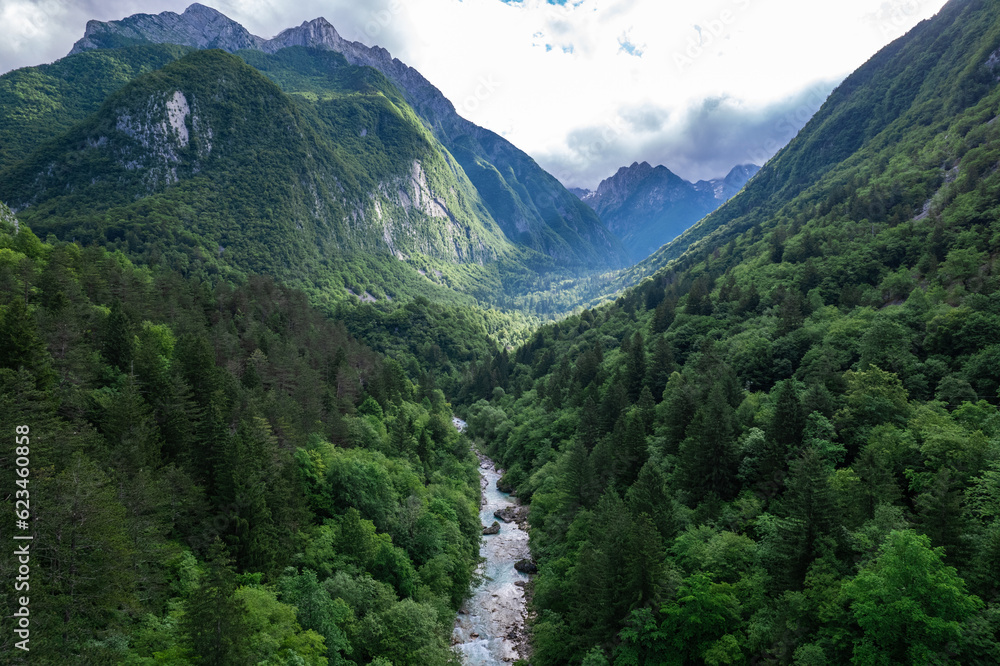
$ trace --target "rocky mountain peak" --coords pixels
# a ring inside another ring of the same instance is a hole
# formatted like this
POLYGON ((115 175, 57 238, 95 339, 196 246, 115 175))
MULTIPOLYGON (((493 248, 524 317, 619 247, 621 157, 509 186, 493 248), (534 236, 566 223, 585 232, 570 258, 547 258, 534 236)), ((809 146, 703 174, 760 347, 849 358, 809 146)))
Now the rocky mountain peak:
POLYGON ((498 216, 504 233, 520 242, 528 237, 533 248, 560 259, 623 265, 627 256, 618 239, 602 224, 599 218, 526 155, 500 136, 459 116, 453 104, 417 70, 394 58, 386 49, 344 39, 326 19, 318 18, 281 32, 271 40, 253 35, 238 23, 207 7, 195 4, 182 13, 164 12, 158 15, 138 14, 116 21, 89 23, 84 37, 74 45, 71 55, 88 49, 115 48, 133 44, 168 43, 204 49, 216 48, 231 52, 250 49, 271 53, 293 46, 327 49, 341 54, 350 65, 374 67, 389 79, 447 148, 453 152, 474 183, 485 187, 493 174, 502 173, 515 186, 503 187, 488 183, 486 206, 498 216), (544 198, 556 200, 560 223, 552 224, 534 204, 544 193, 544 198), (483 159, 501 166, 491 170, 482 168, 483 159), (536 193, 523 198, 519 192, 526 191, 536 193))
POLYGON ((386 49, 344 39, 327 19, 320 17, 283 31, 270 40, 252 34, 241 25, 216 10, 194 2, 181 14, 168 11, 156 15, 137 14, 115 21, 88 21, 85 36, 73 45, 70 55, 90 49, 113 48, 135 43, 170 43, 202 49, 217 48, 230 52, 250 49, 273 53, 285 47, 298 46, 326 49, 341 53, 353 65, 370 66, 380 70, 401 88, 418 111, 430 117, 432 124, 450 121, 455 114, 454 106, 418 72, 393 57, 386 49))
POLYGON ((251 34, 243 26, 210 7, 195 3, 190 6, 181 14, 167 11, 156 15, 136 14, 121 20, 104 22, 92 20, 87 23, 84 37, 75 43, 69 55, 90 49, 107 48, 137 43, 173 43, 202 49, 209 48, 218 48, 231 52, 243 49, 259 49, 266 40, 251 34))
POLYGON ((300 26, 286 29, 267 42, 264 50, 271 52, 290 46, 302 46, 341 51, 346 41, 337 32, 333 25, 323 17, 319 17, 310 21, 303 22, 300 26))
POLYGON ((733 167, 726 177, 692 183, 682 178, 663 165, 653 167, 646 161, 619 168, 614 175, 602 181, 596 191, 584 193, 581 200, 595 210, 609 229, 620 238, 634 261, 640 261, 737 193, 759 169, 755 164, 744 164, 733 167))
POLYGON ((634 162, 628 167, 622 167, 612 176, 603 180, 595 191, 586 196, 583 200, 599 212, 611 206, 620 204, 632 194, 642 182, 654 176, 662 185, 678 186, 686 183, 662 164, 654 168, 647 161, 640 162, 634 162))

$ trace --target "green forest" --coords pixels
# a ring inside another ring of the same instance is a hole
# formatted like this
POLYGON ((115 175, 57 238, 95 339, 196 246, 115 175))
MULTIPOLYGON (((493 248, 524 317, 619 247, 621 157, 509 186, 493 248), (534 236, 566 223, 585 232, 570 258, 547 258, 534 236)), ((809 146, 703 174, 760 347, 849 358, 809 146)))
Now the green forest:
MULTIPOLYGON (((35 545, 30 593, 33 632, 45 638, 31 644, 31 664, 442 664, 452 659, 447 642, 456 608, 466 594, 479 556, 478 477, 475 458, 451 423, 451 408, 440 389, 411 383, 400 363, 375 352, 309 304, 307 295, 262 277, 211 286, 169 271, 136 266, 120 253, 68 243, 44 243, 6 212, 0 231, 0 428, 11 434, 22 423, 30 426, 31 473, 28 479, 35 545)), ((3 487, 15 488, 13 448, 0 452, 3 487)), ((13 634, 5 631, 0 652, 14 659, 13 634)), ((13 580, 16 561, 2 557, 1 575, 13 580)), ((13 493, 3 503, 13 513, 13 493)))
MULTIPOLYGON (((1000 643, 1000 0, 953 0, 846 78, 807 125, 728 203, 638 265, 613 271, 614 261, 582 271, 578 263, 610 250, 587 236, 592 215, 565 205, 563 188, 528 158, 483 129, 453 121, 383 71, 352 65, 339 53, 295 46, 272 54, 132 43, 100 48, 0 77, 0 433, 30 437, 30 453, 0 446, 0 507, 12 517, 29 498, 28 523, 13 531, 30 536, 30 659, 11 631, 0 632, 0 662, 14 664, 278 666, 460 664, 451 642, 456 614, 479 581, 481 488, 477 450, 506 470, 500 483, 529 508, 530 550, 538 572, 527 585, 532 654, 521 666, 999 664, 1000 643), (181 93, 189 109, 182 130, 154 122, 181 93), (518 214, 531 222, 520 239, 510 231, 518 214)), ((2 556, 0 580, 16 580, 18 560, 2 556)), ((10 618, 22 605, 7 593, 0 604, 10 618)))
POLYGON ((691 232, 703 238, 615 302, 540 328, 528 344, 480 363, 469 386, 469 430, 506 469, 505 484, 531 506, 531 543, 540 571, 534 583, 534 664, 828 664, 992 664, 1000 662, 1000 302, 1000 173, 1000 88, 986 84, 970 99, 967 79, 948 89, 965 96, 949 99, 929 62, 942 67, 972 51, 983 63, 1000 42, 994 3, 951 3, 937 24, 922 25, 913 39, 849 78, 812 122, 766 169, 776 169, 817 154, 804 148, 842 135, 828 124, 850 107, 917 92, 913 107, 869 118, 875 130, 850 156, 824 168, 811 164, 812 182, 789 180, 757 209, 751 200, 778 180, 767 174, 691 232), (879 78, 929 44, 940 50, 910 81, 879 78), (704 230, 720 214, 731 218, 713 232, 704 230))

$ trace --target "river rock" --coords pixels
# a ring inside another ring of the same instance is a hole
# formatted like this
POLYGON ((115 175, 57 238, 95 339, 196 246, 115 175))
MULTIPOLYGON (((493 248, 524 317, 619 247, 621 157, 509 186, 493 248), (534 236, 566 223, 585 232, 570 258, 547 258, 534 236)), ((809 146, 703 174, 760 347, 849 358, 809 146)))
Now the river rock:
POLYGON ((529 559, 522 559, 515 563, 514 567, 516 570, 526 574, 534 574, 538 572, 536 564, 529 559))
POLYGON ((492 525, 488 527, 483 527, 482 534, 485 535, 494 535, 500 532, 500 525, 497 521, 493 521, 492 525))
POLYGON ((494 516, 507 523, 515 521, 517 519, 518 515, 517 507, 513 506, 508 506, 497 510, 494 512, 494 516))
POLYGON ((508 480, 507 482, 506 476, 503 476, 496 480, 496 485, 497 489, 501 492, 508 493, 512 493, 514 489, 508 480))

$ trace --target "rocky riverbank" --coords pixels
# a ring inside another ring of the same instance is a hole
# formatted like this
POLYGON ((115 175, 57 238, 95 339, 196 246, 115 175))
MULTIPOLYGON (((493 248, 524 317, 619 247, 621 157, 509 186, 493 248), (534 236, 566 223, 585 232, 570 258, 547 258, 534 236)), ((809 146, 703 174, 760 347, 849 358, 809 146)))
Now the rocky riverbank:
POLYGON ((459 611, 453 632, 453 642, 461 651, 464 665, 489 665, 508 664, 520 659, 527 659, 530 653, 527 632, 525 628, 528 575, 519 563, 530 560, 527 527, 527 507, 521 507, 513 497, 496 489, 496 483, 502 473, 490 459, 478 452, 483 498, 480 517, 484 532, 480 553, 485 560, 478 571, 483 580, 459 611), (499 531, 492 526, 499 521, 499 531))

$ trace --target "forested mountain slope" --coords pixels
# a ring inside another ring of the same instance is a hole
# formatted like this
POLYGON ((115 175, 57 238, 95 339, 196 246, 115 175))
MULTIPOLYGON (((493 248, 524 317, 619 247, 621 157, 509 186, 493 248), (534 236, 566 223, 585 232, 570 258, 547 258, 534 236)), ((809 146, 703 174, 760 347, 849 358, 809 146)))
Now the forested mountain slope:
POLYGON ((535 298, 594 305, 651 276, 692 247, 721 247, 735 235, 792 214, 849 200, 852 220, 905 220, 920 212, 946 179, 954 178, 953 163, 931 163, 932 153, 924 153, 925 162, 918 162, 916 145, 935 141, 959 114, 974 106, 994 85, 1000 73, 1000 32, 982 1, 948 2, 934 19, 921 22, 911 32, 884 48, 837 87, 821 108, 790 143, 769 160, 740 194, 640 263, 626 269, 559 284, 548 293, 535 294, 535 298), (904 146, 912 157, 912 169, 894 182, 876 178, 904 146))
POLYGON ((658 257, 667 265, 612 304, 540 329, 531 343, 480 366, 468 389, 470 429, 508 469, 506 480, 531 507, 532 547, 541 571, 534 585, 534 663, 942 663, 985 664, 1000 661, 1000 393, 1000 171, 1000 2, 950 1, 940 13, 879 53, 836 91, 809 125, 738 196, 687 235, 693 247, 667 246, 658 257))
MULTIPOLYGON (((65 243, 44 243, 0 205, 0 426, 9 433, 26 426, 28 453, 9 447, 0 453, 5 511, 14 514, 15 488, 30 501, 30 521, 17 533, 30 535, 30 662, 21 661, 12 631, 0 639, 4 663, 59 664, 363 664, 379 658, 400 664, 443 664, 453 658, 447 643, 455 610, 468 591, 479 543, 477 462, 451 424, 451 409, 440 390, 411 384, 399 363, 376 354, 310 305, 305 294, 257 277, 239 285, 220 280, 213 288, 170 271, 135 267, 120 253, 65 243), (28 479, 15 475, 15 457, 29 459, 28 479)), ((0 573, 14 580, 17 560, 0 557, 0 573)), ((11 595, 3 603, 8 617, 18 610, 11 595)))
MULTIPOLYGON (((209 271, 267 272, 277 277, 315 283, 324 277, 364 291, 377 279, 351 264, 354 254, 388 265, 383 272, 406 283, 430 282, 423 290, 434 294, 434 284, 418 273, 421 257, 446 263, 493 266, 483 276, 497 278, 497 266, 525 254, 512 246, 483 207, 476 193, 386 80, 374 70, 350 66, 334 53, 326 59, 324 97, 297 101, 239 58, 217 51, 198 51, 136 79, 108 98, 98 111, 4 170, 0 196, 40 231, 86 242, 123 241, 123 249, 148 261, 164 261, 176 267, 196 262, 209 271), (414 263, 393 267, 403 259, 414 263)), ((482 297, 489 291, 473 283, 469 290, 482 297)))
POLYGON ((245 28, 211 8, 194 3, 180 15, 168 11, 157 15, 138 14, 118 21, 88 23, 85 37, 75 44, 71 54, 97 48, 114 48, 135 43, 173 43, 202 48, 218 48, 229 51, 252 50, 273 53, 290 46, 302 46, 334 51, 344 56, 350 64, 375 68, 395 84, 437 138, 456 159, 478 191, 490 213, 511 241, 553 258, 558 265, 578 268, 613 267, 625 265, 627 258, 619 241, 606 229, 597 216, 532 159, 503 138, 460 117, 451 102, 417 71, 391 56, 385 49, 343 39, 329 22, 321 17, 286 30, 269 40, 251 35, 245 28))
POLYGON ((23 158, 42 142, 65 131, 94 112, 109 95, 140 75, 157 69, 189 52, 189 48, 172 45, 146 45, 107 51, 90 51, 78 58, 62 59, 51 64, 18 69, 0 76, 0 171, 23 158))

